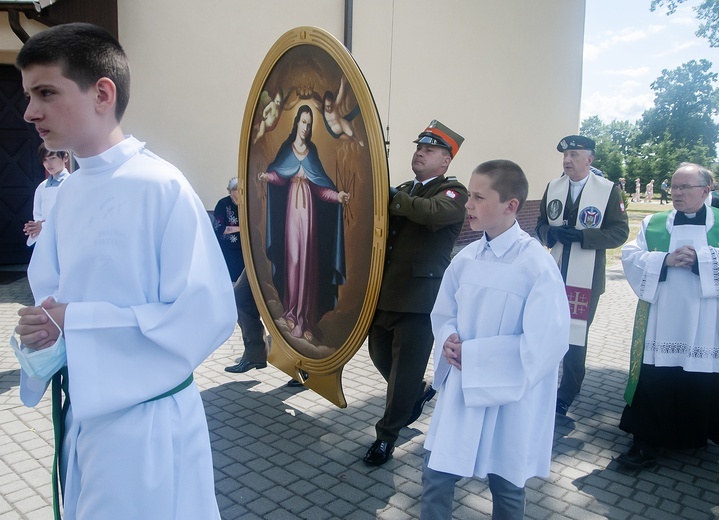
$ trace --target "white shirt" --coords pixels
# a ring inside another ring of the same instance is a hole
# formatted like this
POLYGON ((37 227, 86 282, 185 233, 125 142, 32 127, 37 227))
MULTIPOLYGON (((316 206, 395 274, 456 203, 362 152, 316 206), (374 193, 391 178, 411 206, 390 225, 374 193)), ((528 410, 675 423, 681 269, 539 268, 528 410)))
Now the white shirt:
POLYGON ((574 181, 570 179, 570 192, 573 202, 577 202, 576 201, 587 182, 589 178, 589 174, 586 177, 579 181, 574 181))

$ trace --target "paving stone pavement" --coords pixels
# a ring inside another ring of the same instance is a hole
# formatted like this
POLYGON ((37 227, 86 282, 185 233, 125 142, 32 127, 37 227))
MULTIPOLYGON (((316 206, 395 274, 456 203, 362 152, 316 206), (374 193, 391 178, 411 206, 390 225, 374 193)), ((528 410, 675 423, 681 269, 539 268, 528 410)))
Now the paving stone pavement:
MULTIPOLYGON (((238 331, 194 373, 206 407, 213 449, 217 495, 223 520, 284 519, 408 520, 419 517, 422 445, 434 402, 430 402, 419 422, 403 430, 392 460, 382 467, 368 467, 360 460, 374 438, 374 424, 383 411, 385 384, 372 365, 364 345, 344 370, 343 381, 348 407, 341 410, 309 390, 284 387, 289 377, 273 367, 237 376, 223 371, 243 349, 238 331)), ((631 439, 618 428, 628 361, 628 349, 635 299, 618 266, 608 270, 608 284, 590 332, 587 374, 582 391, 567 417, 557 419, 551 476, 545 479, 532 478, 527 484, 527 519, 558 520, 719 519, 719 445, 693 451, 664 453, 656 469, 638 472, 619 469, 613 459, 628 447, 631 439)), ((42 520, 52 518, 50 475, 53 442, 48 395, 34 410, 21 406, 18 393, 19 367, 7 343, 16 322, 16 309, 31 302, 26 278, 0 287, 0 355, 0 520, 42 520)), ((456 488, 454 517, 458 519, 489 518, 492 502, 485 481, 465 478, 456 488)))

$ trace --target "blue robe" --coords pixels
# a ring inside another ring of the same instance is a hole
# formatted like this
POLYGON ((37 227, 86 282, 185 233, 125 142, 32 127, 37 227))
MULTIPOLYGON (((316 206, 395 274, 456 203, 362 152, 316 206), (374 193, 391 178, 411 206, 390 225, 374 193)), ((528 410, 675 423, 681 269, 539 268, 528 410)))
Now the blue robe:
MULTIPOLYGON (((337 301, 338 285, 344 285, 346 278, 344 248, 343 209, 341 204, 314 199, 312 205, 315 211, 314 221, 318 229, 315 230, 318 245, 317 258, 319 262, 317 295, 314 316, 308 316, 312 332, 317 335, 316 324, 325 313, 335 308, 337 301)), ((285 241, 287 218, 287 196, 290 184, 280 186, 268 184, 266 236, 266 249, 268 258, 272 265, 273 282, 280 298, 284 302, 285 278, 285 241)), ((275 159, 268 167, 267 171, 275 173, 282 178, 288 181, 297 174, 302 166, 309 181, 317 186, 337 191, 336 187, 327 175, 320 161, 316 146, 307 141, 308 155, 300 161, 292 150, 292 142, 287 139, 280 148, 275 159)))

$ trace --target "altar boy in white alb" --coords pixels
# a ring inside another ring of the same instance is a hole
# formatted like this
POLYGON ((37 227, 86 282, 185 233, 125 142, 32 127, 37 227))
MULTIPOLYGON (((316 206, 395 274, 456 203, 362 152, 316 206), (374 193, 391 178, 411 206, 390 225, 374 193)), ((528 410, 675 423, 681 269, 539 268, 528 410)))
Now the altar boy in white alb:
POLYGON ((520 167, 511 161, 496 160, 482 163, 474 170, 468 187, 469 197, 466 207, 471 229, 485 232, 481 239, 467 246, 455 257, 445 273, 431 317, 435 342, 433 387, 440 391, 425 443, 426 453, 422 481, 421 520, 451 519, 455 483, 462 477, 487 477, 493 500, 493 519, 523 519, 526 479, 549 475, 553 434, 558 366, 568 346, 570 315, 562 278, 556 263, 543 246, 519 227, 515 217, 527 198, 528 182, 520 167))
POLYGON ((35 190, 33 208, 33 219, 25 224, 23 231, 28 236, 26 245, 31 246, 36 242, 43 224, 49 216, 56 200, 58 191, 69 174, 66 166, 70 155, 65 151, 48 151, 43 142, 38 149, 38 156, 49 177, 41 182, 35 190))
POLYGON ((206 418, 200 394, 192 379, 192 371, 232 333, 236 319, 232 283, 204 207, 184 176, 175 167, 151 153, 136 138, 123 136, 119 123, 129 100, 129 67, 123 48, 103 29, 87 24, 67 24, 40 32, 25 43, 17 58, 29 104, 24 119, 34 124, 49 150, 72 150, 80 168, 67 179, 55 202, 54 217, 47 221, 27 272, 37 306, 22 308, 16 330, 23 345, 16 350, 21 364, 21 399, 30 407, 38 403, 52 378, 54 407, 60 403, 60 388, 68 390, 64 403, 64 434, 56 440, 65 519, 116 519, 191 520, 220 519, 214 491, 213 468, 206 418))

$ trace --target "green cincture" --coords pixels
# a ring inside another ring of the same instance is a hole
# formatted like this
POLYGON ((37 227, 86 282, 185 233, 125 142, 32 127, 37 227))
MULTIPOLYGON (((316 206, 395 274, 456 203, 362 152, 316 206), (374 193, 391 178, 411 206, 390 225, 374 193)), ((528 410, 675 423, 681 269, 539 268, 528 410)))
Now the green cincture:
POLYGON ((70 403, 68 383, 68 372, 67 367, 64 367, 52 376, 52 382, 51 390, 52 402, 52 416, 55 445, 52 473, 53 510, 54 520, 61 520, 60 507, 60 461, 62 442, 64 435, 64 427, 65 417, 70 403), (63 392, 65 396, 64 404, 62 398, 63 392))
MULTIPOLYGON (((52 416, 55 445, 52 474, 53 508, 54 520, 61 520, 60 507, 61 488, 60 473, 60 461, 62 445, 64 437, 64 431, 65 419, 70 402, 70 398, 68 382, 68 372, 67 367, 64 367, 53 376, 51 389, 52 397, 52 416), (65 400, 61 399, 63 394, 65 395, 65 400)), ((189 386, 193 381, 193 374, 190 374, 182 383, 164 393, 140 403, 143 404, 162 399, 174 395, 189 386)))
MULTIPOLYGON (((629 376, 624 395, 625 401, 630 405, 632 404, 640 373, 643 358, 650 303, 639 299, 637 306, 631 344, 629 376)), ((648 250, 668 252, 671 236, 666 229, 666 222, 671 211, 654 214, 648 223, 645 235, 648 250)), ((714 216, 714 224, 707 234, 707 243, 714 247, 719 246, 719 208, 709 207, 714 216)))

